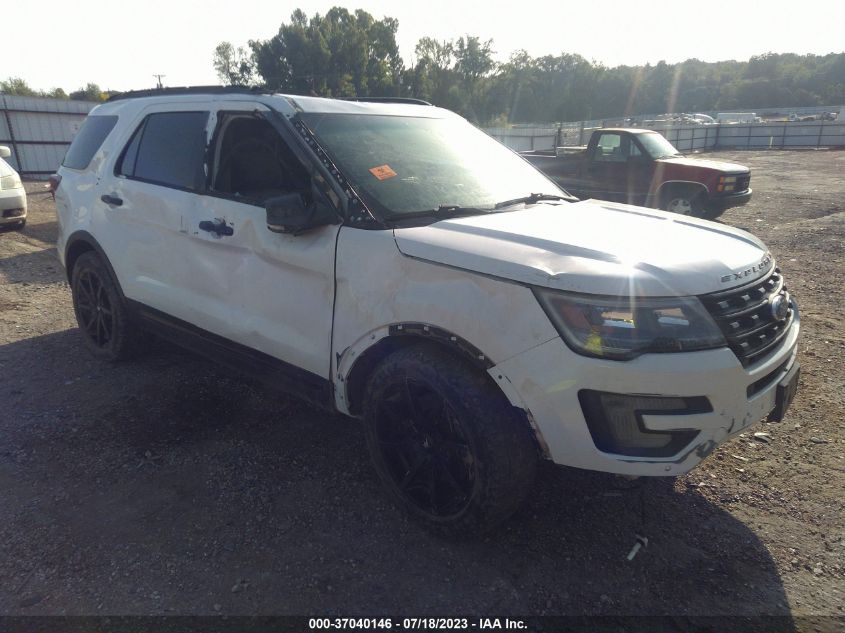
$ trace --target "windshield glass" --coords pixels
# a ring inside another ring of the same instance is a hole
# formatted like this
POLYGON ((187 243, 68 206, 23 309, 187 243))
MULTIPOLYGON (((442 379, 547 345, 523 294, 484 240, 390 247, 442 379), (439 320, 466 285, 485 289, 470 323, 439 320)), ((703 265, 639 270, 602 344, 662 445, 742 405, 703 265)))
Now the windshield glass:
POLYGON ((511 151, 464 120, 456 117, 445 119, 378 115, 305 113, 300 115, 322 146, 372 211, 388 217, 454 206, 491 209, 498 202, 534 194, 567 195, 540 172, 511 151))
POLYGON ((658 133, 645 133, 637 135, 637 138, 643 146, 647 152, 653 159, 657 159, 680 155, 678 151, 665 137, 658 133))

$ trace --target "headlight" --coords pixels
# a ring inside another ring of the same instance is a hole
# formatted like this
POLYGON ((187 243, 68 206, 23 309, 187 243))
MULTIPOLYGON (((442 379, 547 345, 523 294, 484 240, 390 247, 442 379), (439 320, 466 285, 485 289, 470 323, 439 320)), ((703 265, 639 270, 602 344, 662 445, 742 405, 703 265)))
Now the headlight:
POLYGON ((535 287, 534 292, 543 308, 567 344, 575 351, 585 355, 618 360, 630 359, 645 353, 680 352, 716 348, 726 345, 726 341, 715 323, 696 297, 667 298, 605 297, 565 293, 535 287))
POLYGON ((7 190, 12 189, 20 188, 22 184, 18 174, 14 173, 6 176, 0 177, 0 190, 5 189, 7 190))
POLYGON ((736 176, 721 176, 719 179, 719 183, 717 189, 720 192, 726 191, 725 192, 734 190, 736 186, 737 178, 736 176))

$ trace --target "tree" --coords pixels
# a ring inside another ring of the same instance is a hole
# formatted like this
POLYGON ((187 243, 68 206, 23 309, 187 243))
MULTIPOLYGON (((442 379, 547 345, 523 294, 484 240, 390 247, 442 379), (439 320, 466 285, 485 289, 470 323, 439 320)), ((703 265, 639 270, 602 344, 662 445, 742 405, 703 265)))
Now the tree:
POLYGON ((31 88, 24 79, 15 77, 10 77, 5 81, 0 80, 0 92, 8 95, 34 97, 40 95, 37 91, 31 88))
POLYGON ((243 47, 234 48, 231 43, 224 41, 217 45, 214 52, 213 61, 213 66, 223 84, 230 85, 250 85, 254 77, 254 62, 243 47))
POLYGON ((323 17, 318 13, 309 19, 300 8, 291 13, 290 23, 281 25, 276 36, 268 40, 249 41, 255 69, 269 88, 297 94, 309 94, 325 96, 391 96, 400 93, 403 65, 395 38, 399 21, 388 17, 377 21, 366 11, 358 10, 353 14, 341 7, 333 7, 323 17))
POLYGON ((90 101, 104 101, 107 97, 96 83, 89 83, 84 87, 70 93, 69 97, 71 100, 90 101))
POLYGON ((481 81, 496 67, 493 59, 492 40, 488 40, 482 43, 480 38, 468 35, 464 38, 460 38, 454 43, 455 69, 462 79, 464 89, 467 94, 467 106, 461 109, 463 113, 473 120, 477 121, 484 118, 480 109, 483 92, 481 88, 481 81))
POLYGON ((42 96, 49 98, 60 99, 66 100, 70 98, 63 89, 59 87, 54 87, 49 91, 43 92, 42 96))

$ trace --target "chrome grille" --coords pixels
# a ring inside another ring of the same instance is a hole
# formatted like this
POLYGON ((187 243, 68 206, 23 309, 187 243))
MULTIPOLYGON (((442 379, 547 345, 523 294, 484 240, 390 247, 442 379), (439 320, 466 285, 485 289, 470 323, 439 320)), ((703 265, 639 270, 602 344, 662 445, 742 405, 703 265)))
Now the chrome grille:
POLYGON ((701 296, 700 299, 720 328, 730 347, 745 368, 761 360, 776 349, 789 330, 794 319, 794 311, 790 302, 786 318, 782 320, 776 319, 772 311, 771 302, 772 298, 781 293, 786 293, 784 281, 779 269, 775 268, 767 277, 747 285, 722 292, 701 296))
POLYGON ((741 192, 745 191, 749 188, 750 182, 750 174, 746 174, 737 177, 735 189, 736 192, 741 192))

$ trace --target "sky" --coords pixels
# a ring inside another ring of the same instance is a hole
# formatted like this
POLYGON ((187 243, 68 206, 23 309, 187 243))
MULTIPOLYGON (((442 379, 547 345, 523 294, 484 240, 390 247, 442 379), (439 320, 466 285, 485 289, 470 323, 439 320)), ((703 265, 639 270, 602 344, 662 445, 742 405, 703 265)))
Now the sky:
POLYGON ((3 3, 3 46, 0 55, 0 78, 23 77, 34 89, 62 88, 69 92, 92 82, 112 91, 154 87, 154 74, 163 74, 164 86, 219 84, 211 64, 214 47, 223 40, 244 47, 249 39, 270 39, 295 8, 301 8, 310 16, 317 12, 323 14, 334 5, 366 10, 378 19, 388 15, 400 21, 397 39, 406 66, 413 61, 414 46, 421 36, 450 40, 468 34, 492 40, 497 61, 505 61, 514 50, 525 49, 533 56, 574 52, 609 66, 681 61, 693 57, 706 61, 741 60, 767 52, 820 53, 845 52, 845 0, 818 0, 805 4, 781 0, 759 3, 748 0, 711 0, 694 2, 594 0, 561 0, 520 3, 494 0, 360 0, 356 2, 311 0, 288 2, 281 0, 149 0, 133 3, 123 0, 13 0, 3 3))

